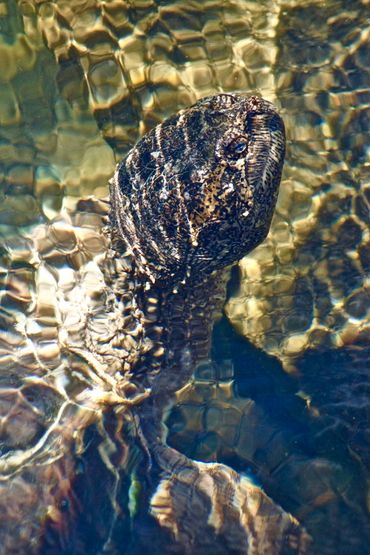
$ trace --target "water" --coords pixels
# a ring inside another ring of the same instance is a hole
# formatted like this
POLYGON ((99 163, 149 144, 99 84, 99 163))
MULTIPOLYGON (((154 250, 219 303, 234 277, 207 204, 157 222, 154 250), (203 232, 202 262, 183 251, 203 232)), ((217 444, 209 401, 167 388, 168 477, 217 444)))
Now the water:
MULTIPOLYGON (((368 378, 370 352, 369 283, 370 258, 368 160, 369 50, 368 1, 228 1, 185 2, 140 0, 128 4, 117 2, 45 2, 8 0, 0 3, 0 206, 1 328, 2 380, 10 374, 15 393, 28 375, 43 375, 58 368, 64 355, 57 340, 61 319, 56 300, 69 298, 61 318, 64 325, 78 331, 78 285, 87 276, 91 298, 99 285, 93 258, 105 249, 98 232, 104 207, 80 199, 104 198, 115 164, 143 133, 165 117, 205 95, 220 91, 256 91, 280 107, 287 127, 287 157, 276 215, 268 239, 241 263, 230 284, 226 316, 216 327, 212 363, 197 370, 194 381, 178 394, 178 402, 168 416, 169 443, 196 460, 224 462, 240 472, 250 473, 272 498, 300 519, 314 538, 314 554, 364 554, 368 551, 366 531, 369 457, 368 378)), ((41 432, 31 422, 24 434, 24 442, 41 432)))

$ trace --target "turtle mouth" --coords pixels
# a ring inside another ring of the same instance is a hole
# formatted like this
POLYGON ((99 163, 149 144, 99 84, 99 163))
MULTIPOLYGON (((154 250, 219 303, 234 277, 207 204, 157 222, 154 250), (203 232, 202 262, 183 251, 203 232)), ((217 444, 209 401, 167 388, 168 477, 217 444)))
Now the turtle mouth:
MULTIPOLYGON (((248 184, 252 188, 254 192, 261 194, 277 191, 280 181, 282 167, 285 155, 285 131, 283 121, 277 112, 275 110, 266 112, 255 112, 248 115, 246 124, 248 136, 250 140, 248 152, 246 159, 246 171, 248 184)), ((259 198, 260 202, 264 199, 259 198)))

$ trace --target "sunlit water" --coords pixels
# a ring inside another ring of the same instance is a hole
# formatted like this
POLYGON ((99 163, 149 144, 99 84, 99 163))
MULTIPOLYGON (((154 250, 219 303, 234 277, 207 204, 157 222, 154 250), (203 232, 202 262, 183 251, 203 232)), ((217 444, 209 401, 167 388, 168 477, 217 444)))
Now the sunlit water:
MULTIPOLYGON (((369 283, 370 255, 368 161, 369 83, 369 5, 367 1, 223 1, 188 2, 138 0, 133 3, 60 1, 8 1, 0 3, 0 273, 2 285, 0 315, 1 383, 16 388, 32 373, 41 376, 59 366, 57 298, 72 290, 86 273, 92 294, 97 285, 92 261, 104 248, 98 232, 101 221, 97 205, 79 202, 87 197, 104 198, 115 164, 143 133, 167 116, 202 96, 220 91, 256 91, 279 106, 287 127, 288 151, 278 206, 268 240, 240 263, 240 272, 233 272, 224 319, 216 325, 212 362, 196 370, 194 381, 178 393, 178 403, 168 416, 169 443, 196 460, 224 462, 240 472, 250 473, 274 500, 300 519, 314 538, 313 554, 363 555, 369 551, 366 531, 368 495, 369 431, 370 288, 369 283)), ((0 428, 0 450, 7 451, 6 433, 0 428)), ((62 321, 73 327, 73 314, 62 321)))

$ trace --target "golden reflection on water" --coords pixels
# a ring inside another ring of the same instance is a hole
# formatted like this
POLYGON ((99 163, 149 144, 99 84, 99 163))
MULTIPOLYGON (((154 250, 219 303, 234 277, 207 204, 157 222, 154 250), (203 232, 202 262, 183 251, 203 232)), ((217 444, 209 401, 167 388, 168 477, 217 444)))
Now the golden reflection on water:
POLYGON ((275 3, 211 2, 185 4, 181 2, 65 2, 23 2, 19 2, 17 17, 1 44, 2 76, 2 143, 0 147, 5 189, 1 223, 30 224, 41 215, 49 219, 57 215, 63 206, 73 208, 75 199, 88 195, 103 196, 116 159, 107 144, 113 146, 116 157, 125 152, 147 129, 177 109, 218 90, 255 90, 281 106, 287 126, 289 146, 285 175, 276 216, 268 241, 241 264, 242 282, 240 293, 228 304, 228 315, 237 328, 257 345, 281 358, 288 368, 294 368, 294 359, 309 346, 329 345, 342 346, 359 335, 369 337, 369 315, 362 308, 370 296, 364 282, 369 268, 368 195, 365 188, 366 102, 366 59, 368 30, 361 23, 366 3, 353 3, 338 14, 338 2, 275 3), (326 292, 325 307, 320 306, 323 288, 326 292))
MULTIPOLYGON (((349 372, 364 385, 362 370, 370 345, 370 301, 369 278, 370 261, 368 160, 366 156, 369 92, 367 0, 285 1, 210 0, 198 2, 136 0, 132 2, 85 0, 46 1, 0 2, 0 252, 2 296, 1 351, 15 365, 22 359, 26 371, 34 371, 40 360, 50 369, 59 362, 56 295, 59 288, 71 291, 96 254, 104 249, 95 232, 102 222, 93 205, 72 222, 70 216, 82 197, 104 198, 116 161, 154 124, 200 97, 218 91, 256 91, 280 106, 287 127, 288 153, 278 206, 268 240, 241 262, 240 290, 229 299, 226 311, 235 328, 257 346, 281 360, 286 370, 303 376, 303 397, 313 395, 305 358, 323 350, 345 353, 349 372), (20 349, 18 357, 13 352, 15 345, 20 349)), ((219 431, 230 450, 246 460, 253 459, 255 437, 241 440, 242 420, 260 422, 262 417, 251 401, 238 400, 233 390, 221 391, 221 400, 212 402, 204 422, 202 399, 191 390, 179 401, 194 407, 186 416, 190 430, 219 431)), ((341 384, 333 403, 367 406, 363 391, 343 390, 341 384)), ((316 413, 325 412, 330 401, 317 400, 316 413)), ((363 460, 363 452, 357 444, 351 446, 363 460)), ((264 443, 272 442, 268 431, 264 443)))

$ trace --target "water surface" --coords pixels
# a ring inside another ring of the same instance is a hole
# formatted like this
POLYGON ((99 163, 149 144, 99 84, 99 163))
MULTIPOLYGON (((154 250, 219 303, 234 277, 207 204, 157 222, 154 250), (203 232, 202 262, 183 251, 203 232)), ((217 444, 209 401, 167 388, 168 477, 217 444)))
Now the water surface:
POLYGON ((241 472, 251 473, 273 499, 300 519, 314 538, 313 553, 353 555, 368 553, 367 521, 369 449, 369 419, 370 301, 369 278, 370 261, 368 160, 369 82, 368 2, 343 0, 313 1, 217 1, 194 2, 137 0, 133 2, 19 1, 0 2, 0 295, 0 342, 3 378, 15 367, 22 367, 17 379, 26 379, 29 373, 57 367, 59 358, 57 292, 71 290, 89 267, 91 291, 95 288, 93 267, 87 265, 104 248, 99 235, 100 210, 80 199, 105 197, 115 164, 142 135, 165 117, 205 95, 221 91, 257 92, 278 105, 286 123, 288 143, 286 162, 276 215, 267 241, 242 261, 231 279, 225 317, 215 327, 212 360, 197 370, 193 381, 178 394, 177 404, 168 416, 169 443, 199 461, 222 461, 241 472))

